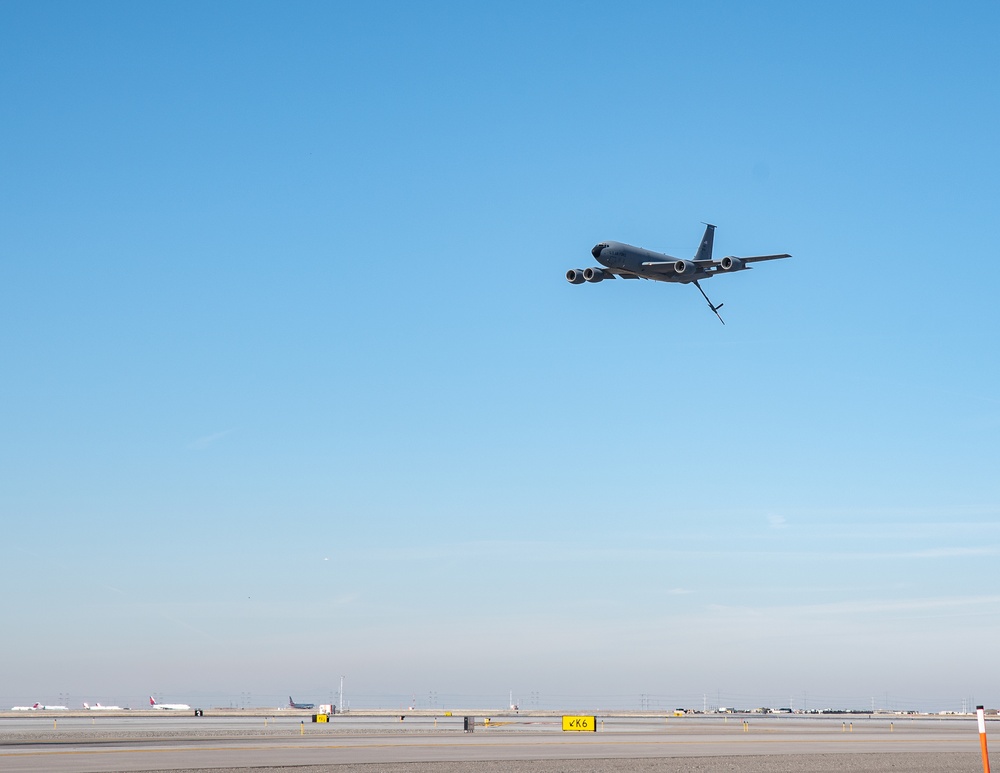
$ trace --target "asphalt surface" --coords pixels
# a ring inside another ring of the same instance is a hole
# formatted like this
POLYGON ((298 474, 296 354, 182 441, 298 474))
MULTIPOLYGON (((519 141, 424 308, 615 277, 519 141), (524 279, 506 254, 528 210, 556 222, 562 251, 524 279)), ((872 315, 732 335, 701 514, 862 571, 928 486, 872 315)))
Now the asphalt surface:
POLYGON ((334 717, 330 723, 304 723, 300 717, 37 717, 0 718, 0 770, 7 772, 95 773, 99 771, 228 771, 336 773, 490 773, 514 770, 530 773, 571 773, 672 771, 804 773, 882 771, 980 772, 982 768, 976 720, 880 719, 846 721, 812 718, 726 718, 598 718, 598 733, 566 733, 554 717, 495 717, 486 728, 481 718, 473 734, 462 733, 462 717, 334 717))

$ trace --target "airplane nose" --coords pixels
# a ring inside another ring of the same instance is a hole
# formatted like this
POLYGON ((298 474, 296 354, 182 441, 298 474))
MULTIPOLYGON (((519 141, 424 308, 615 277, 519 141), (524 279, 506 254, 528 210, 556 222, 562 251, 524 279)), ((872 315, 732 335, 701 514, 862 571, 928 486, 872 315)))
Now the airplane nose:
POLYGON ((602 243, 601 244, 595 245, 592 250, 592 254, 595 259, 600 259, 601 252, 609 245, 602 243))

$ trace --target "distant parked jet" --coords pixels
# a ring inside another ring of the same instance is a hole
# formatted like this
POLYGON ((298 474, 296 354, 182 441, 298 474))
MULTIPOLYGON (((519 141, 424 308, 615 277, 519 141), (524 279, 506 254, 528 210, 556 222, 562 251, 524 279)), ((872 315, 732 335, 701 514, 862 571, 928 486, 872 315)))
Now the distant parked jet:
POLYGON ((117 711, 124 710, 119 706, 105 706, 99 703, 97 703, 93 706, 85 702, 84 701, 83 706, 86 710, 99 711, 117 711))
POLYGON ((701 293, 714 313, 725 324, 718 312, 724 304, 713 305, 698 281, 723 273, 733 273, 751 268, 750 263, 791 257, 790 253, 744 257, 727 256, 717 260, 712 258, 715 225, 707 224, 706 230, 700 246, 692 260, 682 259, 617 242, 609 241, 595 245, 591 253, 605 268, 570 269, 566 274, 566 279, 573 284, 580 284, 584 282, 596 283, 617 277, 625 279, 644 279, 685 284, 693 283, 701 293))
POLYGON ((190 710, 190 706, 186 704, 165 704, 157 703, 151 695, 149 699, 150 706, 155 709, 162 710, 190 710))
POLYGON ((293 709, 313 709, 315 704, 311 703, 295 703, 289 695, 289 701, 288 708, 293 709))

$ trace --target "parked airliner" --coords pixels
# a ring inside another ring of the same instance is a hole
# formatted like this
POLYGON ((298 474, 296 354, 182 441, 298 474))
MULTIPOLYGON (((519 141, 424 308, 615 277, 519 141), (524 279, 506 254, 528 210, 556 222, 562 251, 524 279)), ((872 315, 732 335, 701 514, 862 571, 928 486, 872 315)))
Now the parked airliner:
POLYGON ((191 710, 190 706, 186 704, 168 704, 156 702, 151 695, 149 699, 150 706, 155 709, 162 710, 191 710))

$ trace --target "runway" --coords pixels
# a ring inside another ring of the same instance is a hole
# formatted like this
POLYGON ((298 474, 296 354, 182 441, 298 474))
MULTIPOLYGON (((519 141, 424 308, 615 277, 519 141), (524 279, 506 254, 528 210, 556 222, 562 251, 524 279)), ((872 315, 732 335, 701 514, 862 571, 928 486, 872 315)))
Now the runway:
POLYGON ((544 773, 590 773, 596 771, 779 771, 848 773, 892 769, 914 771, 975 771, 981 769, 976 720, 880 719, 697 717, 670 718, 598 717, 598 732, 565 733, 557 717, 494 717, 486 727, 480 717, 474 733, 463 733, 462 717, 360 717, 340 715, 327 724, 302 721, 302 716, 254 717, 129 716, 0 718, 0 768, 6 772, 96 773, 102 771, 283 770, 389 773, 482 773, 513 769, 544 773))

